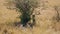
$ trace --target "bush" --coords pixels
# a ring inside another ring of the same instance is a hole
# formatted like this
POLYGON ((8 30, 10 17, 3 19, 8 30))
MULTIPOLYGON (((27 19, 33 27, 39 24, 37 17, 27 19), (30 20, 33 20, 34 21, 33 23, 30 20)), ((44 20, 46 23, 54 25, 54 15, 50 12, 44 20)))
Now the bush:
POLYGON ((26 26, 29 20, 30 22, 31 18, 30 16, 32 15, 34 8, 37 8, 38 6, 38 2, 35 0, 16 0, 16 8, 20 9, 19 10, 19 13, 20 11, 22 15, 20 16, 21 22, 22 25, 23 23, 23 26, 26 26))
MULTIPOLYGON (((9 9, 16 9, 22 14, 18 17, 22 20, 21 21, 20 23, 24 26, 28 25, 27 24, 31 19, 31 15, 33 14, 34 9, 38 7, 38 1, 36 0, 10 0, 12 1, 9 1, 13 3, 14 7, 10 7, 9 5, 9 9)), ((32 18, 33 22, 34 20, 34 18, 32 18)), ((9 3, 9 2, 8 2, 8 3, 9 3)))

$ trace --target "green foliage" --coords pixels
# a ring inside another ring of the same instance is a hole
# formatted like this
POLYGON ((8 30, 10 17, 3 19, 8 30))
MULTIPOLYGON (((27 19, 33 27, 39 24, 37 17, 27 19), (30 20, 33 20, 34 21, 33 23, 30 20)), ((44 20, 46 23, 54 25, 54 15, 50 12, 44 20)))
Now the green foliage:
POLYGON ((6 7, 11 10, 11 9, 15 9, 19 11, 21 14, 19 17, 21 20, 21 22, 19 23, 23 24, 23 26, 27 25, 28 22, 32 19, 33 22, 35 23, 35 14, 34 17, 33 17, 32 13, 33 14, 34 9, 38 7, 39 5, 39 4, 38 0, 9 0, 7 3, 8 6, 6 7), (31 19, 31 14, 32 15, 32 17, 31 19))
POLYGON ((37 8, 38 6, 38 2, 35 0, 15 0, 16 4, 16 8, 18 8, 20 13, 23 15, 20 16, 21 22, 23 25, 24 27, 28 22, 29 21, 31 20, 31 17, 30 17, 32 14, 34 10, 34 8, 37 8))

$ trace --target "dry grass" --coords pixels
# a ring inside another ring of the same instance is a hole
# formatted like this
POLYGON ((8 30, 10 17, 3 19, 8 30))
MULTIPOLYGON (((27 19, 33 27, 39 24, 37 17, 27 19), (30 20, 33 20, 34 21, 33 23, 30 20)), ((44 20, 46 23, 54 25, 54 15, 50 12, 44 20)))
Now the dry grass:
MULTIPOLYGON (((4 7, 5 0, 0 0, 0 34, 60 34, 60 22, 56 22, 56 21, 51 19, 55 14, 56 16, 55 11, 52 7, 56 5, 59 5, 60 4, 60 0, 48 0, 49 4, 45 6, 48 6, 49 8, 45 10, 41 10, 39 9, 39 10, 37 9, 35 10, 39 11, 40 10, 40 12, 41 14, 40 15, 36 15, 35 19, 36 17, 36 25, 32 28, 29 27, 25 28, 20 26, 20 27, 15 26, 14 23, 20 21, 20 19, 16 17, 20 16, 19 15, 19 12, 16 12, 16 10, 12 10, 6 9, 5 5, 4 7)), ((47 0, 43 0, 45 1, 47 0)))

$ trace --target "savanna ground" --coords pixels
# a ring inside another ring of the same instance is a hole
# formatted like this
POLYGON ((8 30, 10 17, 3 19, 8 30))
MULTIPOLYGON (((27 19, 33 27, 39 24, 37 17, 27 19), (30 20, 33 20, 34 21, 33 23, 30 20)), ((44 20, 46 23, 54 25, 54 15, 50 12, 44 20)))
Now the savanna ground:
MULTIPOLYGON (((7 6, 6 5, 7 1, 6 3, 7 0, 0 0, 0 34, 60 34, 60 20, 58 23, 57 20, 54 18, 56 18, 56 14, 57 14, 54 8, 54 6, 59 6, 60 7, 59 3, 60 5, 60 0, 41 0, 41 5, 44 4, 45 4, 42 8, 42 6, 35 9, 36 13, 40 13, 39 12, 41 13, 38 15, 36 15, 35 19, 36 17, 36 24, 33 28, 29 27, 25 27, 27 28, 20 26, 15 26, 15 24, 13 23, 18 22, 21 20, 17 17, 20 15, 20 12, 18 12, 15 10, 10 10, 6 8, 7 6)), ((12 3, 7 3, 10 4, 12 3)), ((14 6, 13 4, 12 6, 14 6)), ((9 1, 10 0, 8 0, 8 1, 9 1)), ((10 6, 10 5, 9 4, 9 6, 10 6)), ((59 13, 60 13, 60 12, 59 11, 59 13)))

